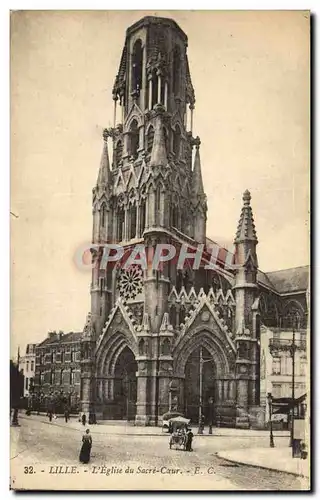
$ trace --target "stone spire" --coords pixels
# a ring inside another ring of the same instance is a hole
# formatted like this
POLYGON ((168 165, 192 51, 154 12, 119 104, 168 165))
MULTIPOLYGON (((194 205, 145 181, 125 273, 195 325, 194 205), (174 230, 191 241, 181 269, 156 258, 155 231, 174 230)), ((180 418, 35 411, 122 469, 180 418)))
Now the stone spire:
POLYGON ((166 148, 163 128, 161 116, 159 114, 156 119, 155 131, 154 134, 153 145, 151 154, 150 165, 152 167, 158 166, 165 167, 168 163, 167 153, 166 148))
POLYGON ((250 207, 251 196, 250 191, 246 190, 243 195, 243 205, 234 242, 239 243, 245 241, 250 241, 258 243, 254 222, 251 205, 250 207))
POLYGON ((110 166, 109 161, 108 151, 108 147, 107 143, 108 137, 106 130, 104 130, 103 134, 103 138, 104 142, 102 155, 101 158, 100 165, 97 182, 97 186, 103 185, 107 185, 109 182, 111 178, 110 166))
POLYGON ((200 154, 199 150, 201 142, 199 138, 200 137, 197 137, 194 142, 196 147, 196 151, 195 155, 193 171, 192 178, 192 182, 194 193, 197 196, 203 196, 204 194, 203 182, 202 178, 201 167, 200 154))

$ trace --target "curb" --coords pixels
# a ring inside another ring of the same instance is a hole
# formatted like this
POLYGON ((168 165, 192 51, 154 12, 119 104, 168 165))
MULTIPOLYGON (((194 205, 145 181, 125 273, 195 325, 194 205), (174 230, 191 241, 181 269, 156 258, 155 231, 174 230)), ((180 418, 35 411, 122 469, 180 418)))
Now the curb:
MULTIPOLYGON (((115 436, 144 436, 144 437, 148 436, 155 437, 164 436, 169 437, 169 433, 160 432, 158 433, 141 433, 131 432, 129 433, 109 433, 115 436)), ((202 438, 209 437, 207 438, 227 437, 231 438, 233 436, 230 434, 199 434, 195 433, 194 436, 198 438, 202 438)), ((57 419, 52 422, 57 426, 64 428, 68 428, 77 431, 81 431, 82 428, 78 429, 70 426, 60 424, 57 419)), ((32 414, 31 416, 27 416, 24 414, 19 415, 19 419, 22 418, 22 419, 35 421, 37 420, 32 419, 32 414)), ((235 437, 251 439, 253 435, 245 434, 240 434, 235 437)), ((103 432, 102 430, 97 432, 93 432, 93 434, 108 434, 108 432, 103 432)), ((279 435, 278 438, 288 438, 290 435, 279 435)), ((38 420, 38 421, 47 424, 52 423, 46 420, 38 420)), ((101 426, 97 423, 93 428, 98 428, 101 426)), ((105 425, 104 428, 112 427, 112 425, 105 425)), ((85 424, 91 427, 92 424, 85 424)), ((132 427, 135 428, 135 426, 132 427)))
MULTIPOLYGON (((123 437, 124 436, 128 436, 133 437, 131 436, 156 437, 168 437, 168 435, 164 433, 160 434, 154 434, 148 433, 150 434, 130 433, 110 433, 110 435, 123 437)), ((39 420, 39 422, 44 424, 57 426, 66 429, 72 430, 78 432, 83 432, 83 428, 77 428, 59 423, 57 421, 51 422, 44 420, 39 420)), ((108 432, 96 432, 96 431, 91 434, 106 435, 108 435, 108 432)), ((21 415, 18 419, 29 420, 29 418, 24 417, 26 416, 21 415)), ((82 427, 87 428, 93 424, 86 424, 88 425, 82 427)))
POLYGON ((226 458, 222 455, 220 453, 222 452, 217 452, 216 455, 219 458, 231 463, 235 463, 239 465, 242 465, 250 467, 258 468, 266 470, 275 472, 279 472, 289 474, 294 476, 297 477, 309 479, 309 476, 308 476, 294 472, 288 471, 282 469, 278 469, 262 465, 254 464, 238 460, 226 458))

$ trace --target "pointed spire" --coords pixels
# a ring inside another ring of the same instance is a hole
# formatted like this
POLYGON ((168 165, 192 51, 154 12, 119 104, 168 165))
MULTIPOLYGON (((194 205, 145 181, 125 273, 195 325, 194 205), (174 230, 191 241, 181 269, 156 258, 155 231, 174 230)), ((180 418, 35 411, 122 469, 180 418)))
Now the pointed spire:
POLYGON ((194 194, 197 195, 204 195, 203 181, 202 178, 201 167, 200 154, 199 150, 201 142, 198 136, 194 141, 196 148, 193 171, 192 179, 194 194))
POLYGON ((165 142, 164 132, 162 122, 160 115, 158 115, 156 121, 153 143, 150 162, 150 166, 160 166, 165 167, 168 163, 166 147, 165 142))
POLYGON ((109 162, 108 149, 107 140, 108 142, 108 135, 106 130, 104 130, 103 135, 104 144, 100 164, 99 172, 97 181, 97 185, 107 185, 109 182, 111 178, 110 166, 109 162))
POLYGON ((250 207, 251 196, 250 191, 246 190, 243 195, 243 204, 237 230, 235 239, 235 243, 239 243, 242 241, 253 241, 258 243, 254 222, 251 205, 250 207))

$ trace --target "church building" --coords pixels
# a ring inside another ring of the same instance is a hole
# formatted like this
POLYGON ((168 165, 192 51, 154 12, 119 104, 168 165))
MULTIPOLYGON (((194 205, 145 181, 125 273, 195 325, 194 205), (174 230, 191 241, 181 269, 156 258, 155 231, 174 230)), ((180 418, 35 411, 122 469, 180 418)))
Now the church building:
POLYGON ((81 410, 88 414, 94 412, 98 419, 125 419, 135 421, 136 425, 159 425, 163 414, 169 410, 182 412, 196 424, 200 415, 218 425, 246 427, 264 425, 265 395, 260 392, 261 331, 292 327, 288 323, 293 318, 305 332, 307 323, 308 267, 289 270, 282 276, 276 273, 263 273, 258 269, 257 246, 258 242, 251 206, 251 194, 246 190, 239 202, 239 223, 235 231, 235 251, 231 265, 227 265, 227 253, 222 247, 216 256, 216 266, 210 266, 210 249, 217 247, 206 234, 207 204, 201 170, 201 140, 193 131, 193 117, 195 98, 187 55, 188 37, 173 20, 159 17, 145 17, 127 29, 125 42, 113 90, 114 110, 114 126, 103 131, 103 150, 96 185, 93 189, 93 210, 91 306, 81 339, 81 410), (178 250, 186 246, 191 254, 202 244, 204 249, 200 265, 196 268, 190 258, 183 269, 178 269, 177 259, 167 260, 158 270, 149 265, 144 270, 140 265, 124 266, 123 259, 112 266, 102 266, 103 249, 106 244, 117 244, 123 248, 124 260, 136 245, 143 245, 148 255, 152 255, 159 244, 172 245, 178 250), (108 142, 112 149, 112 158, 108 154, 108 142))

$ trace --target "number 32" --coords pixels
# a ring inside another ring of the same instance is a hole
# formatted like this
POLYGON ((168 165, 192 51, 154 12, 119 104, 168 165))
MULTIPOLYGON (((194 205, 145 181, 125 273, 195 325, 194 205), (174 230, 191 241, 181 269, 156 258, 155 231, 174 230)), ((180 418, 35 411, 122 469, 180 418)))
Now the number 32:
POLYGON ((32 474, 34 473, 33 466, 25 466, 24 469, 24 473, 27 474, 32 474))

